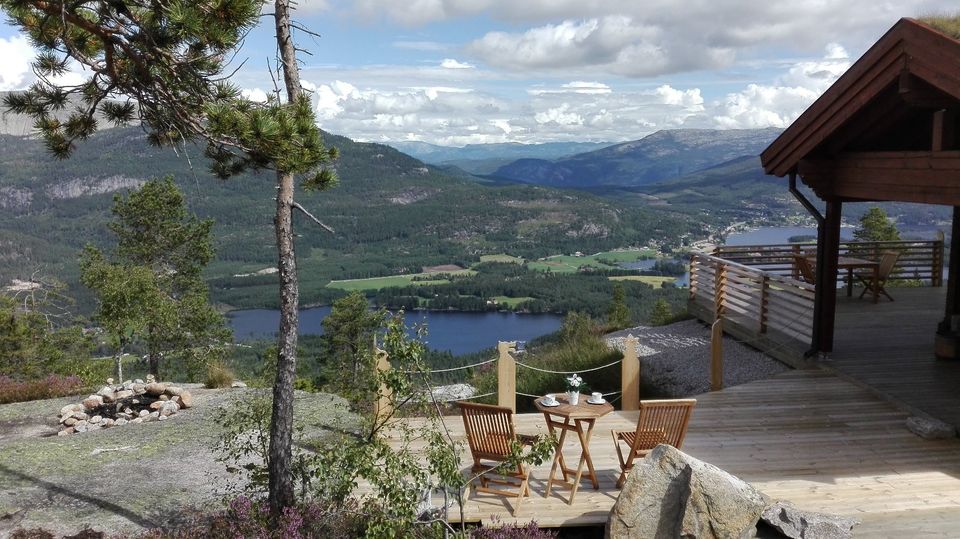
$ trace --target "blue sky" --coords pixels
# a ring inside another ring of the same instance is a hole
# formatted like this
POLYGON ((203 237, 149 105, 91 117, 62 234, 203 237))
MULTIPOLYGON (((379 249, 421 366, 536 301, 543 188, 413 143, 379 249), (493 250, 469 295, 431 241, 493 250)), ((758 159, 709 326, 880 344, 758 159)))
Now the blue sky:
MULTIPOLYGON (((321 128, 364 141, 420 140, 445 145, 492 142, 607 141, 633 140, 663 128, 726 128, 785 127, 900 17, 956 11, 955 3, 942 0, 879 1, 875 0, 767 0, 763 2, 728 0, 387 0, 301 0, 295 19, 322 37, 298 33, 298 44, 313 54, 302 56, 304 86, 313 93, 321 128)), ((235 79, 253 99, 262 98, 273 86, 265 65, 274 58, 272 18, 265 17, 261 26, 252 32, 239 56, 248 60, 235 79)), ((29 44, 9 25, 0 25, 0 90, 20 89, 31 82, 29 44)))

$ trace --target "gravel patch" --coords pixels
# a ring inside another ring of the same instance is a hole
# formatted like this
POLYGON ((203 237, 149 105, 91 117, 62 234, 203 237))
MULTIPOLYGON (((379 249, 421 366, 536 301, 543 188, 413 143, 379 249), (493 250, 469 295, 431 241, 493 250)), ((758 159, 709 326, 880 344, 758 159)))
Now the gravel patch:
MULTIPOLYGON (((689 320, 665 326, 651 327, 640 326, 608 334, 605 338, 610 346, 623 351, 626 335, 631 334, 638 338, 637 352, 641 363, 641 397, 686 397, 708 392, 710 388, 710 328, 697 320, 689 320)), ((789 367, 753 348, 739 342, 726 334, 723 339, 723 374, 724 388, 770 377, 790 369, 789 367)))

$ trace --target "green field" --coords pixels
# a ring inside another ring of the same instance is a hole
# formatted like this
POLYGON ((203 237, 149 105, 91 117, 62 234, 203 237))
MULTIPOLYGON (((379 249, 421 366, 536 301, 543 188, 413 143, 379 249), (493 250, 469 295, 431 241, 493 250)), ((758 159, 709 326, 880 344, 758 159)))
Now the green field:
POLYGON ((450 283, 448 279, 442 277, 446 275, 472 275, 476 272, 472 270, 459 270, 454 272, 436 273, 421 273, 360 279, 340 280, 331 281, 326 287, 350 291, 374 291, 384 288, 406 286, 410 285, 443 284, 450 283), (422 280, 414 280, 418 278, 422 280))
POLYGON ((657 287, 661 286, 665 282, 672 282, 676 281, 676 277, 664 276, 631 275, 626 276, 615 276, 609 277, 610 280, 615 281, 637 281, 657 287))
POLYGON ((515 308, 520 304, 527 301, 535 299, 531 297, 514 297, 500 296, 496 296, 491 299, 497 302, 498 305, 502 305, 511 308, 515 308))
POLYGON ((592 255, 577 256, 565 255, 557 255, 530 262, 526 265, 532 270, 571 273, 576 272, 581 267, 585 266, 602 269, 617 269, 619 266, 613 266, 602 263, 600 259, 616 262, 631 262, 646 258, 654 258, 657 254, 654 250, 644 249, 623 250, 602 252, 592 255))
POLYGON ((480 262, 483 263, 491 262, 492 263, 513 263, 520 264, 524 263, 524 259, 522 258, 509 255, 505 254, 496 254, 492 255, 480 255, 480 262))

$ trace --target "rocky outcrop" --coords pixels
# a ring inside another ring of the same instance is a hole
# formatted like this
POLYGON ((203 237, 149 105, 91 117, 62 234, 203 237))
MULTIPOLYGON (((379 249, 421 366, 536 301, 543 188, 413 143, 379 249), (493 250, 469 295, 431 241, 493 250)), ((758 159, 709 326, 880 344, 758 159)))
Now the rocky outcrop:
POLYGON ((852 518, 808 511, 804 511, 785 501, 778 501, 765 508, 761 516, 762 520, 786 537, 793 539, 847 539, 853 536, 851 529, 860 522, 852 518))
POLYGON ((166 383, 157 383, 148 379, 147 383, 141 380, 126 381, 118 385, 113 385, 113 380, 109 379, 108 384, 102 387, 98 392, 83 399, 81 403, 64 406, 59 413, 61 429, 57 434, 63 436, 70 434, 157 420, 162 421, 193 405, 192 396, 188 390, 166 383))
POLYGON ((114 192, 126 189, 138 188, 145 183, 144 179, 127 177, 120 175, 116 175, 103 178, 87 177, 61 182, 48 186, 43 193, 51 200, 66 199, 71 199, 114 192))
POLYGON ((607 524, 607 536, 613 538, 639 539, 684 537, 695 538, 726 538, 737 539, 754 535, 758 521, 766 503, 761 493, 745 482, 714 466, 696 459, 669 445, 660 445, 635 466, 610 514, 607 524))

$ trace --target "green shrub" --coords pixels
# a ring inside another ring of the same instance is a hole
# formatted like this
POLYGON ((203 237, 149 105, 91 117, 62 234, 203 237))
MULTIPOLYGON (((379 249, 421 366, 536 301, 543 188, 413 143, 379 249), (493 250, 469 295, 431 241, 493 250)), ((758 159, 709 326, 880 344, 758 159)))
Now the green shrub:
POLYGON ((231 386, 235 378, 233 372, 225 365, 221 363, 212 363, 208 366, 205 384, 206 388, 227 388, 231 386))

